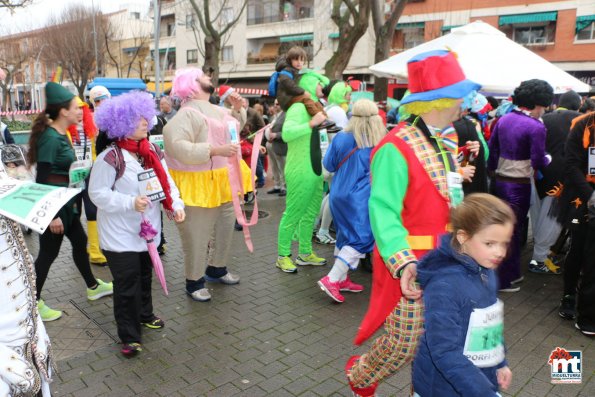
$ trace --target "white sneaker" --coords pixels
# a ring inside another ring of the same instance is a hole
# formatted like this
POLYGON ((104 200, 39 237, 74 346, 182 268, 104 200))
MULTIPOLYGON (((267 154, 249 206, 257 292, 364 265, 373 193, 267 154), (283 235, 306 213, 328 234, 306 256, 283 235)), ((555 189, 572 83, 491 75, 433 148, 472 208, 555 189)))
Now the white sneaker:
POLYGON ((227 285, 234 285, 239 283, 241 278, 237 275, 227 272, 224 276, 216 278, 205 275, 204 277, 206 281, 212 282, 216 282, 221 283, 227 285))
POLYGON ((207 288, 202 288, 191 293, 187 291, 186 292, 193 300, 201 302, 206 302, 211 300, 211 295, 208 290, 207 288))

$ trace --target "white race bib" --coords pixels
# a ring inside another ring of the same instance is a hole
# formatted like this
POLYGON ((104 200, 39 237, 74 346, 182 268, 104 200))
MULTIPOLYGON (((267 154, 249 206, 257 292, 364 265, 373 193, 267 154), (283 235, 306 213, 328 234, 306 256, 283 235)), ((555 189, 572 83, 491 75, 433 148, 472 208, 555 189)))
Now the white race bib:
POLYGON ((588 167, 588 175, 595 176, 595 147, 591 147, 589 148, 588 167))
POLYGON ((459 205, 462 201, 464 197, 463 186, 462 187, 463 179, 462 175, 457 172, 447 172, 447 185, 449 193, 451 203, 451 207, 455 207, 459 205))
POLYGON ((151 201, 156 202, 165 199, 165 194, 161 185, 153 169, 151 168, 144 171, 138 173, 138 177, 140 192, 140 196, 147 196, 151 201))
POLYGON ((236 122, 234 121, 228 121, 227 123, 230 136, 230 142, 233 144, 237 144, 239 143, 239 139, 238 132, 236 126, 236 122))
POLYGON ((152 135, 150 136, 149 137, 149 141, 154 144, 154 145, 159 147, 162 151, 165 151, 163 135, 152 135))
POLYGON ((474 309, 471 314, 464 347, 464 355, 477 367, 482 368, 493 367, 505 360, 505 351, 503 341, 503 320, 504 314, 502 301, 498 299, 496 303, 486 308, 480 309, 474 309))
POLYGON ((76 161, 72 163, 69 169, 69 187, 74 188, 79 188, 84 189, 85 185, 85 179, 89 176, 92 166, 92 162, 89 158, 85 160, 76 161))

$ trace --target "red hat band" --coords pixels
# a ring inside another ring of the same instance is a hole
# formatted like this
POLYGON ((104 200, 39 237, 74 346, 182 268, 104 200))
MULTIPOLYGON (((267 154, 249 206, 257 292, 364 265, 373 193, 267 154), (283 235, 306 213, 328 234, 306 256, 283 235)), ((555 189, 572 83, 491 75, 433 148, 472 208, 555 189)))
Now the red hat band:
POLYGON ((408 63, 409 88, 411 93, 425 92, 447 87, 465 80, 466 78, 454 54, 449 52, 444 56, 431 56, 425 59, 408 63))

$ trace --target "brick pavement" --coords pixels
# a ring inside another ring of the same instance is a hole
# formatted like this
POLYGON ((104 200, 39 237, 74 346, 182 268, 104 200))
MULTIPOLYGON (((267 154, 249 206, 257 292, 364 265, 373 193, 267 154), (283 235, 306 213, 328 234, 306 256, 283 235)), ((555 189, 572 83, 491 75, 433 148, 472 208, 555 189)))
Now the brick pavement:
MULTIPOLYGON (((168 250, 163 258, 170 295, 164 296, 157 281, 154 285, 155 312, 166 321, 164 330, 147 330, 143 336, 144 352, 134 359, 124 359, 109 335, 116 335, 111 297, 92 302, 86 300, 83 282, 71 261, 69 243, 65 243, 58 259, 52 268, 44 292, 44 299, 53 307, 66 310, 68 316, 47 326, 58 356, 58 371, 51 389, 56 396, 343 396, 350 395, 342 371, 345 360, 351 355, 365 351, 366 346, 356 349, 351 342, 368 303, 369 289, 362 293, 347 295, 345 304, 333 304, 314 283, 329 270, 329 266, 301 268, 297 274, 287 274, 275 269, 277 225, 284 203, 282 199, 261 194, 260 209, 271 214, 252 229, 255 253, 248 253, 239 232, 234 235, 233 257, 230 268, 242 275, 242 282, 236 286, 209 285, 214 299, 208 303, 194 302, 184 294, 183 260, 176 226, 167 224, 168 250)), ((535 275, 528 273, 521 292, 501 296, 505 303, 505 332, 508 348, 508 356, 514 378, 507 396, 595 396, 595 343, 575 330, 572 323, 557 317, 557 306, 563 280, 558 276, 535 275), (547 357, 556 346, 583 350, 583 382, 579 385, 551 385, 547 357)), ((410 366, 378 387, 380 396, 408 396, 410 382, 410 366)), ((352 278, 369 288, 371 275, 359 270, 352 278)), ((317 252, 328 259, 332 258, 332 248, 314 245, 317 252)), ((96 276, 110 280, 108 269, 94 268, 96 276)), ((37 251, 37 236, 27 237, 34 256, 37 251)))

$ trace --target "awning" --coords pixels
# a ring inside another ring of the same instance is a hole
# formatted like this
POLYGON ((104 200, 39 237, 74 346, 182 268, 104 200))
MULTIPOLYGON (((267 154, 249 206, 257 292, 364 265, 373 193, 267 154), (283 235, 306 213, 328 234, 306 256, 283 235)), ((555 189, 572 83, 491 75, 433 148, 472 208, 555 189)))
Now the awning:
MULTIPOLYGON (((176 48, 175 47, 171 47, 169 48, 160 48, 159 51, 160 54, 170 53, 174 53, 176 52, 176 48)), ((154 50, 151 50, 151 56, 155 55, 154 54, 154 50)))
POLYGON ((309 41, 313 40, 314 36, 313 33, 309 34, 297 35, 280 37, 280 42, 286 42, 305 41, 309 41))
MULTIPOLYGON (((160 93, 162 94, 166 91, 171 89, 172 87, 172 82, 168 81, 166 81, 160 84, 160 93)), ((154 93, 155 91, 156 86, 155 82, 147 82, 146 85, 146 90, 154 93)))
POLYGON ((591 23, 595 22, 595 15, 587 15, 583 16, 577 16, 576 21, 576 30, 575 28, 576 33, 588 27, 591 23))
POLYGON ((338 32, 333 32, 328 35, 328 38, 334 39, 338 39, 340 37, 340 33, 338 32))
POLYGON ((441 29, 443 32, 452 30, 453 29, 461 26, 463 25, 446 25, 441 28, 441 29))
POLYGON ((413 22, 409 23, 399 23, 397 24, 395 29, 400 30, 400 29, 413 28, 424 28, 425 26, 425 22, 413 22))
POLYGON ((499 26, 506 25, 527 23, 557 21, 557 11, 553 11, 551 12, 532 13, 526 14, 508 15, 500 16, 499 21, 499 26))

